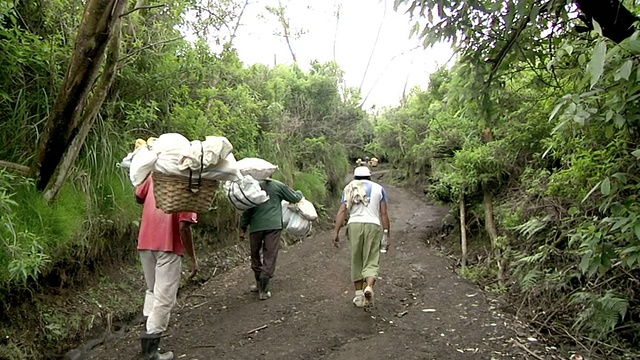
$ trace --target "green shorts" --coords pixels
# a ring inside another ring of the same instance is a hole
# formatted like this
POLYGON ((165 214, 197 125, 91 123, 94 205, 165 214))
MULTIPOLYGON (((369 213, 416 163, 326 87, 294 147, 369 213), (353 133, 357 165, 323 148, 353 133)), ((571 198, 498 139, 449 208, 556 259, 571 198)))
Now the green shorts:
POLYGON ((353 281, 363 280, 369 277, 377 278, 379 269, 380 249, 382 237, 382 226, 371 223, 351 223, 347 225, 347 234, 351 247, 351 273, 353 281))

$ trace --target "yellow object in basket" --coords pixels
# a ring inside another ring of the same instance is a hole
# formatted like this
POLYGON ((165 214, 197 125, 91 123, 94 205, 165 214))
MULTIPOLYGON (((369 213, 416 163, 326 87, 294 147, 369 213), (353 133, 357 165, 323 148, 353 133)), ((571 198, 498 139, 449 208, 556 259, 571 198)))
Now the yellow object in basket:
POLYGON ((135 142, 134 150, 139 148, 139 147, 147 144, 147 142, 145 140, 141 139, 137 139, 135 142))
POLYGON ((150 145, 158 139, 155 137, 149 137, 146 141, 140 138, 135 141, 135 145, 134 150, 139 148, 141 146, 148 146, 150 145))

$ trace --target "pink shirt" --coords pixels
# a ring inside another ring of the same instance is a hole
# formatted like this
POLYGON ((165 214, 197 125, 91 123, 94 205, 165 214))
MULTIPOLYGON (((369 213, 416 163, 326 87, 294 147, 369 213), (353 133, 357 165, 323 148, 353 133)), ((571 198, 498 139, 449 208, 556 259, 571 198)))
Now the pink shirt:
POLYGON ((153 183, 152 178, 150 175, 143 184, 139 185, 136 189, 136 195, 144 200, 142 216, 138 240, 138 250, 149 250, 173 252, 179 255, 184 255, 184 248, 179 230, 179 223, 183 221, 195 224, 197 221, 197 214, 192 212, 185 212, 173 214, 168 214, 156 207, 156 203, 153 190, 153 183))

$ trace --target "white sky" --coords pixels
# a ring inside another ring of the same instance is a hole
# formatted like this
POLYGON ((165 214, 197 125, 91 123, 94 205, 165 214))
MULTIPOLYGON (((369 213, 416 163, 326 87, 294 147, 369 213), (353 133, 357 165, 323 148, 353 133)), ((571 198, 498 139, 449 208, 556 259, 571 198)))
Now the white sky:
MULTIPOLYGON (((361 87, 362 97, 368 97, 363 108, 368 109, 374 105, 378 108, 389 105, 397 105, 406 86, 407 94, 415 84, 425 88, 430 74, 451 59, 452 51, 449 46, 444 44, 428 49, 420 48, 413 50, 419 43, 418 38, 408 39, 411 26, 409 15, 400 10, 395 13, 392 0, 281 0, 293 31, 305 31, 296 39, 292 39, 292 46, 301 68, 306 69, 312 60, 323 62, 334 60, 334 36, 335 40, 335 60, 345 73, 346 86, 361 87), (340 16, 336 34, 336 8, 340 4, 340 16), (365 73, 372 52, 371 62, 365 73)), ((254 0, 246 9, 234 43, 242 61, 249 65, 256 63, 274 65, 274 60, 280 64, 293 64, 292 59, 284 38, 274 34, 282 32, 282 28, 275 16, 266 11, 265 5, 277 6, 278 0, 254 0)))

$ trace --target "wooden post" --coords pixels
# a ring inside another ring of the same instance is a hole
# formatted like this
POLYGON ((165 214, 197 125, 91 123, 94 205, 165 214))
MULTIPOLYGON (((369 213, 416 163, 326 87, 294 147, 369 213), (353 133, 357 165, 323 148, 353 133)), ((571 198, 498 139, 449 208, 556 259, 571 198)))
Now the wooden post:
POLYGON ((466 215, 464 197, 464 190, 465 189, 461 188, 460 193, 459 205, 460 215, 460 222, 461 244, 462 255, 461 258, 461 267, 465 269, 467 262, 467 255, 468 257, 467 249, 467 245, 466 222, 466 215))

